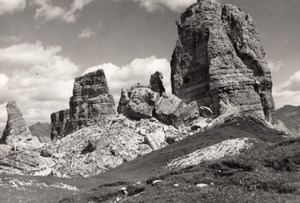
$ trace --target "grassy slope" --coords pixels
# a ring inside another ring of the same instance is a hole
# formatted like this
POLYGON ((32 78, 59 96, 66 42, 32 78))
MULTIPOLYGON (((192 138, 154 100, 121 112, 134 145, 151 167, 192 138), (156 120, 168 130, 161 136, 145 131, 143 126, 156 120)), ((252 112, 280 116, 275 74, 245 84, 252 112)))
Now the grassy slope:
POLYGON ((143 179, 169 172, 164 166, 172 160, 195 151, 218 143, 225 140, 243 137, 256 138, 263 141, 273 143, 283 140, 282 134, 266 128, 260 124, 253 120, 249 119, 238 118, 221 126, 215 128, 209 131, 198 133, 181 141, 168 146, 160 150, 156 151, 127 163, 100 175, 92 178, 98 178, 100 182, 107 181, 108 178, 114 181, 131 180, 131 181, 143 179))
MULTIPOLYGON (((271 158, 279 158, 286 156, 295 155, 293 150, 289 154, 276 147, 270 147, 270 143, 281 142, 284 138, 272 130, 266 128, 252 120, 238 119, 207 132, 199 133, 184 140, 125 164, 117 168, 93 178, 93 180, 98 179, 100 183, 116 181, 114 184, 103 184, 85 193, 70 197, 66 197, 63 202, 87 202, 92 201, 97 202, 114 201, 117 197, 126 198, 119 190, 124 186, 131 187, 131 195, 144 191, 139 196, 129 197, 122 201, 129 202, 227 202, 222 199, 226 198, 228 202, 240 202, 233 200, 239 196, 245 199, 241 202, 252 199, 257 196, 250 190, 258 184, 268 184, 268 180, 272 186, 273 182, 269 178, 277 177, 264 167, 262 173, 256 170, 260 167, 260 163, 265 156, 272 163, 271 158), (232 159, 225 160, 213 163, 205 163, 195 167, 177 172, 171 172, 164 167, 170 160, 194 151, 198 149, 213 145, 221 141, 239 137, 245 137, 256 138, 262 140, 264 144, 259 145, 250 152, 232 159), (154 186, 150 184, 133 185, 133 181, 144 181, 150 183, 156 179, 162 179, 163 183, 154 186), (212 183, 215 185, 201 190, 195 186, 198 183, 212 183), (174 184, 179 184, 179 187, 174 187, 174 184), (265 177, 267 183, 263 182, 265 177), (278 152, 282 153, 277 157, 278 152), (248 179, 250 180, 248 185, 248 179)), ((269 196, 273 191, 268 192, 260 191, 270 201, 269 196)), ((281 195, 271 197, 277 199, 282 197, 281 195)), ((284 178, 286 173, 281 173, 284 178)), ((277 162, 281 163, 282 159, 277 162)), ((259 202, 258 200, 253 202, 259 202)))
POLYGON ((300 198, 300 139, 287 140, 274 145, 262 145, 249 151, 243 153, 237 156, 211 162, 203 163, 199 165, 178 171, 165 174, 155 178, 163 181, 157 184, 151 184, 153 179, 147 181, 141 185, 134 185, 127 183, 115 183, 115 185, 103 185, 96 188, 87 193, 69 198, 65 198, 63 202, 111 202, 115 200, 119 197, 124 202, 132 203, 145 202, 189 202, 230 203, 237 202, 241 203, 246 202, 264 203, 275 202, 299 202, 300 198), (120 187, 131 185, 128 198, 120 192, 120 187), (202 188, 195 186, 200 183, 204 183, 209 186, 202 188), (178 187, 174 186, 178 183, 178 187))

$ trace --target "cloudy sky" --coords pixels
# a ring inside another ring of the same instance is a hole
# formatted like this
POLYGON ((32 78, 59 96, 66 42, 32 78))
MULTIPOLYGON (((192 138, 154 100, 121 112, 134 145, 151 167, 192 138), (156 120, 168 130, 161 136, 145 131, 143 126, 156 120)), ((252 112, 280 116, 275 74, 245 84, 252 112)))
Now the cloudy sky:
MULTIPOLYGON (((71 95, 74 78, 86 72, 100 68, 105 70, 111 91, 117 101, 121 87, 128 87, 138 82, 147 83, 151 74, 157 69, 165 74, 165 84, 170 84, 169 78, 170 70, 169 62, 176 41, 177 35, 175 20, 179 18, 181 12, 197 0, 0 0, 0 130, 5 124, 6 120, 5 103, 10 100, 16 100, 24 115, 29 125, 39 121, 48 122, 51 113, 68 107, 68 102, 71 95)), ((274 89, 274 96, 277 108, 287 104, 300 105, 300 23, 299 0, 219 0, 225 3, 231 3, 241 7, 246 12, 251 14, 256 21, 261 36, 261 40, 267 54, 267 60, 273 71, 274 89)))

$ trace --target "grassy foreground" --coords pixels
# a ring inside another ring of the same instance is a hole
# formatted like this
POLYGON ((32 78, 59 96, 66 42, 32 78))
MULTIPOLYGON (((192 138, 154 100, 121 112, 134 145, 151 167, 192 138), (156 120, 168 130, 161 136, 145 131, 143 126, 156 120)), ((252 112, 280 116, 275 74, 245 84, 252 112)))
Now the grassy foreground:
POLYGON ((205 163, 178 171, 173 171, 157 177, 150 178, 146 181, 140 184, 133 183, 117 182, 113 184, 102 185, 86 193, 70 197, 63 198, 61 202, 112 202, 116 201, 132 203, 145 202, 196 202, 227 203, 237 202, 241 203, 246 202, 255 202, 259 203, 264 202, 268 203, 272 202, 300 202, 300 138, 291 139, 274 144, 264 144, 252 149, 237 156, 212 162, 205 163), (126 186, 128 194, 122 193, 121 188, 126 186), (153 180, 163 180, 160 182, 153 184, 153 180))

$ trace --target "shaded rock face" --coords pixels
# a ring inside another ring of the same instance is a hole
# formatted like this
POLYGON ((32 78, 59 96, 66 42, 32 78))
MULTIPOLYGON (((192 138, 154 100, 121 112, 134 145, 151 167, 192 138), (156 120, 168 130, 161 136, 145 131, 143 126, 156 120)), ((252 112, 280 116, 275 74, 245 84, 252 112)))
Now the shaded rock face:
POLYGON ((281 121, 288 130, 289 132, 295 136, 300 136, 300 106, 295 106, 287 105, 275 111, 275 118, 281 121))
POLYGON ((172 90, 174 94, 186 102, 197 101, 199 106, 205 106, 211 108, 215 114, 220 115, 229 108, 234 107, 239 107, 241 111, 264 118, 273 124, 273 118, 274 104, 272 96, 272 89, 271 72, 264 58, 265 54, 259 40, 259 36, 254 22, 250 16, 245 14, 237 7, 230 5, 222 5, 219 3, 206 0, 202 0, 187 9, 181 16, 177 23, 179 36, 177 42, 172 58, 171 65, 172 69, 171 74, 172 90))
POLYGON ((31 148, 37 147, 41 146, 37 138, 32 136, 28 128, 27 128, 25 120, 23 118, 21 111, 18 107, 16 103, 17 102, 12 101, 8 102, 7 106, 6 106, 8 118, 6 126, 1 139, 0 144, 5 144, 10 146, 14 148, 14 150, 17 150, 21 148, 31 148))
POLYGON ((142 119, 151 118, 153 117, 164 123, 169 125, 173 125, 176 127, 181 127, 187 125, 191 122, 199 117, 199 110, 198 105, 195 101, 189 104, 184 103, 182 99, 179 98, 172 94, 166 94, 162 81, 163 76, 161 72, 157 72, 152 75, 150 80, 151 86, 146 86, 138 84, 132 87, 130 90, 122 91, 118 109, 118 113, 122 114, 131 119, 137 120, 142 119))
POLYGON ((103 70, 98 70, 95 72, 89 73, 83 76, 79 77, 75 79, 73 91, 73 95, 70 99, 70 109, 51 114, 51 121, 52 129, 51 138, 54 139, 55 138, 60 139, 65 136, 65 135, 78 130, 84 127, 89 126, 110 115, 115 114, 115 105, 113 97, 109 92, 106 78, 103 70))
POLYGON ((39 122, 29 127, 29 129, 32 135, 38 138, 41 143, 50 143, 51 141, 51 136, 50 138, 51 132, 51 125, 48 123, 41 123, 39 122))

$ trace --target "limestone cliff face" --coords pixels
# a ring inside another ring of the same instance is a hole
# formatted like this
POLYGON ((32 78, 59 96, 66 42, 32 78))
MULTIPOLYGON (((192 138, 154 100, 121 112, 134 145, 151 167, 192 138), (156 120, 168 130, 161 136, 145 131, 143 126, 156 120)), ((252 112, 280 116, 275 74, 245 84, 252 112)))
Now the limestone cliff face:
POLYGON ((186 102, 197 101, 198 105, 210 107, 217 115, 221 114, 229 108, 234 107, 239 107, 241 111, 263 118, 273 123, 273 118, 274 104, 272 96, 272 83, 270 70, 264 58, 265 54, 259 40, 259 35, 254 22, 250 16, 242 12, 241 9, 231 5, 222 5, 217 2, 213 2, 209 0, 200 0, 186 10, 181 16, 177 23, 179 37, 172 57, 171 66, 172 93, 181 98, 186 102))
POLYGON ((52 132, 51 135, 52 140, 55 139, 60 139, 65 136, 65 135, 78 130, 85 126, 89 126, 110 115, 115 114, 115 105, 113 97, 109 92, 106 78, 103 70, 100 69, 95 72, 89 73, 83 76, 79 77, 75 79, 73 91, 73 95, 70 99, 70 109, 60 111, 52 114, 51 117, 52 132))
POLYGON ((87 126, 94 123, 98 120, 108 115, 115 114, 115 105, 113 97, 109 92, 106 78, 103 70, 98 70, 95 72, 89 73, 81 77, 76 78, 75 81, 73 91, 73 95, 70 100, 70 124, 72 129, 77 130, 82 127, 87 126))

